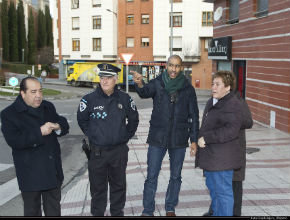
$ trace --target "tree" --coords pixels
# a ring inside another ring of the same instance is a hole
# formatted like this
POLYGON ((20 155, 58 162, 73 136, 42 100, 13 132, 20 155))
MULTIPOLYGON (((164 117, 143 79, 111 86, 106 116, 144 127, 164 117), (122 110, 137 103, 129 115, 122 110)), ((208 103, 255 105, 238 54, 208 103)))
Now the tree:
POLYGON ((18 43, 17 24, 17 15, 15 6, 13 0, 10 4, 8 14, 9 22, 8 20, 9 26, 9 43, 10 49, 9 47, 10 57, 10 61, 18 61, 18 43))
POLYGON ((39 54, 39 64, 52 64, 54 61, 54 57, 53 48, 49 47, 44 47, 40 49, 39 54))
POLYGON ((1 13, 2 31, 2 37, 3 55, 3 59, 7 61, 9 60, 9 36, 8 19, 8 7, 7 0, 3 0, 2 2, 1 9, 1 13))
POLYGON ((26 60, 27 50, 27 41, 26 37, 25 22, 24 11, 23 4, 22 0, 20 0, 18 4, 17 10, 18 28, 18 47, 19 61, 22 61, 22 49, 24 49, 24 61, 26 60))
POLYGON ((52 18, 50 14, 50 10, 48 6, 45 6, 45 14, 46 26, 47 40, 47 44, 45 44, 49 47, 53 48, 53 37, 52 22, 52 18))
POLYGON ((38 30, 37 45, 38 49, 40 49, 46 46, 47 42, 47 35, 46 33, 47 31, 45 17, 42 11, 39 8, 38 15, 38 30))
POLYGON ((29 17, 28 22, 28 64, 35 64, 36 52, 36 42, 35 38, 34 23, 34 18, 32 13, 32 9, 30 9, 29 17))

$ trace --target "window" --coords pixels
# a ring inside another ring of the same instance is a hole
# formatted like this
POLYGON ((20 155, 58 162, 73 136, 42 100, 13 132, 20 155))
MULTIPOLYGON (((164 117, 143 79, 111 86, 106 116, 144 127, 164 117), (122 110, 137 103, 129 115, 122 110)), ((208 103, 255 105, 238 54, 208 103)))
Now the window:
POLYGON ((203 12, 202 15, 202 26, 212 26, 213 24, 213 12, 203 12))
POLYGON ((93 38, 93 51, 101 51, 101 38, 93 38))
POLYGON ((92 7, 101 7, 101 0, 92 0, 92 7))
MULTIPOLYGON (((172 16, 173 16, 173 27, 182 27, 182 13, 180 12, 174 12, 172 16)), ((171 12, 169 15, 169 27, 171 27, 171 12)))
POLYGON ((205 38, 204 45, 205 50, 207 51, 209 46, 212 39, 213 38, 205 38))
POLYGON ((134 15, 127 15, 127 24, 134 24, 134 15))
POLYGON ((143 38, 141 38, 141 47, 149 47, 149 38, 145 37, 143 38))
POLYGON ((73 17, 72 20, 72 30, 79 30, 80 29, 79 24, 79 17, 73 17))
POLYGON ((144 24, 149 24, 149 15, 147 14, 143 14, 141 17, 141 23, 144 24))
POLYGON ((71 8, 74 9, 78 9, 79 7, 79 0, 71 0, 71 8))
POLYGON ((229 5, 229 16, 228 23, 232 24, 234 23, 238 23, 239 21, 239 1, 233 0, 228 0, 227 4, 229 5))
POLYGON ((258 17, 267 16, 268 14, 268 0, 256 0, 256 14, 255 12, 256 17, 258 17))
POLYGON ((134 47, 134 38, 127 38, 127 47, 134 47))
MULTIPOLYGON (((172 51, 182 51, 182 37, 173 37, 173 44, 172 51)), ((170 47, 170 41, 171 37, 169 37, 169 49, 170 47)))
POLYGON ((75 51, 80 51, 80 39, 72 39, 72 50, 75 51))
POLYGON ((101 16, 93 16, 93 29, 101 29, 101 16))

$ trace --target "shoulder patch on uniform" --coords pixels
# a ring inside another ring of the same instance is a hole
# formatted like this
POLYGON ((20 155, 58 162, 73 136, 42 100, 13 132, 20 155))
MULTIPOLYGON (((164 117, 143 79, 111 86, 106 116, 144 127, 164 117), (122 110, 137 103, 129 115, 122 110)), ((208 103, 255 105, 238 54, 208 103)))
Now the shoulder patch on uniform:
POLYGON ((83 112, 87 107, 86 103, 84 101, 86 100, 82 100, 80 103, 80 112, 83 112))
POLYGON ((133 99, 131 97, 130 100, 130 105, 133 110, 136 111, 136 105, 133 99))

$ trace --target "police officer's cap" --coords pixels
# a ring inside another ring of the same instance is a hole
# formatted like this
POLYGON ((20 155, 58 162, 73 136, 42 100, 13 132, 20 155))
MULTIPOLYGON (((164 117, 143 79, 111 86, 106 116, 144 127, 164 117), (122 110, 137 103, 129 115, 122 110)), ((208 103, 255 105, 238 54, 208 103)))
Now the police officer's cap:
POLYGON ((100 64, 98 64, 98 67, 100 71, 99 72, 99 76, 101 77, 105 77, 116 76, 119 71, 120 73, 121 69, 111 64, 103 63, 100 64))

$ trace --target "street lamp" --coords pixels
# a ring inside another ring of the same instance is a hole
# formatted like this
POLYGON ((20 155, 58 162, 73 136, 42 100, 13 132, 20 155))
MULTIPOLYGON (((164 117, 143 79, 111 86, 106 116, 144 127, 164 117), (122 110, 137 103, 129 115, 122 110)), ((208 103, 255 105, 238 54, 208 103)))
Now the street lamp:
POLYGON ((106 9, 107 11, 113 13, 117 18, 117 13, 113 11, 110 9, 106 9))
POLYGON ((3 48, 0 48, 0 70, 2 66, 2 56, 3 52, 2 54, 3 48))
POLYGON ((173 46, 173 0, 171 0, 171 10, 170 19, 171 17, 170 22, 171 31, 170 34, 170 56, 172 56, 173 46))
POLYGON ((25 49, 23 47, 22 49, 22 63, 24 63, 24 53, 25 49))

